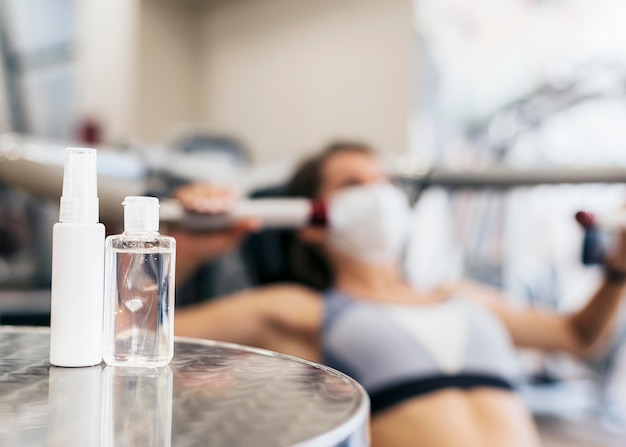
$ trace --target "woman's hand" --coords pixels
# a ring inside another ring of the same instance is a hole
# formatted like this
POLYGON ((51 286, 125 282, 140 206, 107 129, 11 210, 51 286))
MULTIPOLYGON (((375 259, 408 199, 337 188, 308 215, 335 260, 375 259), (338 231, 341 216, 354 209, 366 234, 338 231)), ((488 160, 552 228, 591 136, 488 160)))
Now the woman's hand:
MULTIPOLYGON (((234 222, 230 228, 213 231, 191 231, 173 226, 164 232, 174 237, 177 242, 177 281, 183 282, 201 266, 208 261, 234 250, 249 233, 260 229, 261 225, 258 220, 250 218, 243 218, 234 222)), ((206 214, 225 214, 232 210, 239 199, 235 191, 228 187, 198 183, 184 186, 176 190, 173 196, 189 211, 206 214)))
POLYGON ((605 276, 607 281, 612 282, 619 282, 626 283, 626 230, 621 230, 617 236, 615 244, 609 252, 605 260, 605 276))
POLYGON ((179 188, 174 192, 173 197, 181 202, 184 208, 193 212, 209 214, 217 214, 226 213, 232 210, 239 198, 235 190, 226 186, 213 185, 202 183, 192 183, 179 188))

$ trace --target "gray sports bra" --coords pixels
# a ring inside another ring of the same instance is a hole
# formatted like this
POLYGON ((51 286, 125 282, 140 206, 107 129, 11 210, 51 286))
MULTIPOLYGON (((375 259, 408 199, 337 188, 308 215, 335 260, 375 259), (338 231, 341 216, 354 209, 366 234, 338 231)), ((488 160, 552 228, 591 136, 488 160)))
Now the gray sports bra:
POLYGON ((385 409, 407 398, 450 387, 466 389, 480 387, 511 389, 519 374, 518 362, 508 333, 499 320, 485 309, 466 300, 454 298, 433 305, 396 305, 355 299, 337 290, 326 291, 323 339, 324 363, 349 375, 361 383, 370 395, 373 412, 385 409))

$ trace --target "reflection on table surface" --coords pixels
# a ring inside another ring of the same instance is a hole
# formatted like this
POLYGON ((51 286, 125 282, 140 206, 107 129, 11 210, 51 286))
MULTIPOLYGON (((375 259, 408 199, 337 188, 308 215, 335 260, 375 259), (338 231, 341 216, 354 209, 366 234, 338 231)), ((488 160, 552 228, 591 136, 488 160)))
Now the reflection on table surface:
POLYGON ((283 355, 236 345, 193 339, 176 339, 174 359, 168 367, 149 369, 117 368, 101 365, 88 368, 58 368, 49 365, 49 330, 0 326, 0 445, 4 447, 37 445, 60 446, 282 446, 295 445, 356 447, 367 445, 367 424, 369 401, 363 389, 351 379, 326 367, 283 355))

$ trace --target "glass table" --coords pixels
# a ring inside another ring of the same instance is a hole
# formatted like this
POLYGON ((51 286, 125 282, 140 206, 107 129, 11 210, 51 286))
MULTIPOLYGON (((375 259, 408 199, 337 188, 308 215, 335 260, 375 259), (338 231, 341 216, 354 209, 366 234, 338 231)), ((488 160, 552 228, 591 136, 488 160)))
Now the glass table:
POLYGON ((247 446, 315 446, 360 447, 368 445, 369 398, 361 386, 349 377, 327 367, 293 357, 238 345, 197 339, 176 338, 174 359, 167 367, 150 369, 116 368, 103 365, 86 368, 60 368, 49 365, 49 328, 0 326, 0 447, 21 446, 217 446, 224 447, 247 446))

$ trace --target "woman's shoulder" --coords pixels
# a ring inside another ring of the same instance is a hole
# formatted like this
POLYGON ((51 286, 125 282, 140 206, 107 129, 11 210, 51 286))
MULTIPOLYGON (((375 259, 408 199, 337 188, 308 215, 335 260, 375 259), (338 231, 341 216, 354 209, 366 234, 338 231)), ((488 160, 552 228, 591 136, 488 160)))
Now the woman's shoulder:
POLYGON ((321 294, 317 291, 308 287, 296 284, 285 283, 265 286, 255 290, 269 314, 276 323, 300 331, 317 331, 321 325, 323 309, 323 300, 321 294))
POLYGON ((306 286, 295 283, 278 283, 260 287, 257 289, 258 293, 268 296, 273 296, 278 298, 287 299, 309 301, 319 301, 321 297, 322 293, 306 286))

